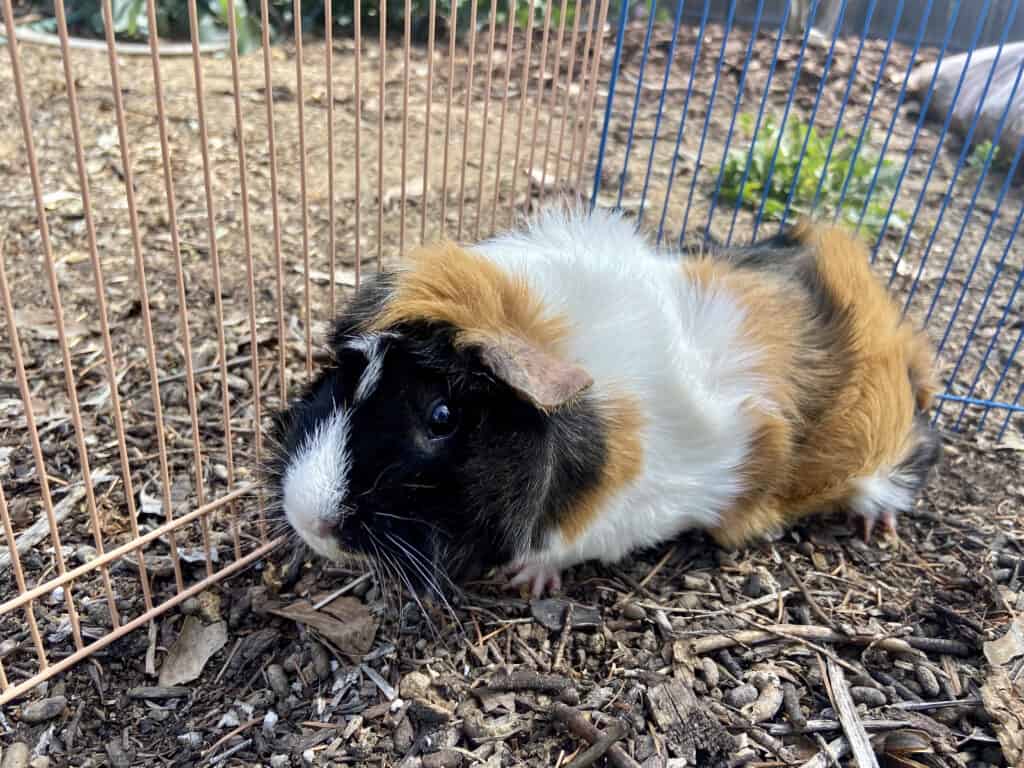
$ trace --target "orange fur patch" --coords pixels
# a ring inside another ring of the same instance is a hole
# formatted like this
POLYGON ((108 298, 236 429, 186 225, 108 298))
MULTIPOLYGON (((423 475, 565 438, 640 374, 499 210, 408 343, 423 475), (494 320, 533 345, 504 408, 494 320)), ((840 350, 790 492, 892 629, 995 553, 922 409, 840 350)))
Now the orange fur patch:
POLYGON ((903 320, 897 307, 871 270, 865 246, 839 227, 802 224, 797 235, 812 252, 825 289, 847 318, 845 339, 850 345, 843 360, 819 353, 815 364, 807 365, 808 349, 800 349, 801 333, 810 321, 808 300, 799 287, 767 273, 737 270, 726 263, 701 260, 686 268, 694 278, 716 283, 736 297, 748 315, 744 333, 761 356, 759 370, 779 411, 752 413, 755 426, 744 472, 746 490, 711 533, 722 545, 739 545, 803 516, 844 506, 854 492, 852 481, 897 464, 910 449, 915 409, 927 408, 935 388, 928 340, 903 320), (838 391, 825 391, 839 381, 838 391))
POLYGON ((643 456, 642 430, 644 422, 640 405, 628 396, 618 396, 598 405, 598 412, 603 424, 606 437, 606 461, 598 484, 581 495, 562 515, 559 521, 559 529, 566 543, 571 543, 586 530, 615 493, 637 478, 642 468, 643 456))
POLYGON ((488 344, 510 337, 516 337, 552 354, 560 352, 568 332, 566 318, 546 312, 540 300, 530 291, 526 281, 503 270, 492 262, 451 242, 442 242, 412 250, 398 275, 396 293, 387 303, 382 314, 375 318, 372 330, 378 330, 411 321, 447 323, 457 329, 456 343, 462 345, 488 344))

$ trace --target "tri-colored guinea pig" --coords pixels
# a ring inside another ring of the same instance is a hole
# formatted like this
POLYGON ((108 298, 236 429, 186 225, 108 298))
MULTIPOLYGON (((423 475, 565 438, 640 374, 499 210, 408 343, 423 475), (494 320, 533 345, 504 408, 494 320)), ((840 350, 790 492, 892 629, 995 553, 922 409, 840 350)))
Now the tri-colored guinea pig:
POLYGON ((628 221, 612 211, 550 208, 517 230, 466 248, 447 242, 415 249, 398 267, 364 283, 337 320, 329 343, 333 359, 279 420, 274 478, 286 519, 312 549, 330 559, 357 553, 393 562, 409 580, 434 586, 505 565, 537 594, 559 586, 562 569, 593 558, 607 563, 695 528, 707 530, 722 545, 740 545, 813 513, 845 508, 870 529, 879 519, 893 529, 897 514, 910 508, 940 453, 940 441, 923 416, 934 392, 929 342, 908 324, 870 271, 865 247, 840 228, 807 224, 743 248, 712 247, 683 253, 658 252, 628 221))

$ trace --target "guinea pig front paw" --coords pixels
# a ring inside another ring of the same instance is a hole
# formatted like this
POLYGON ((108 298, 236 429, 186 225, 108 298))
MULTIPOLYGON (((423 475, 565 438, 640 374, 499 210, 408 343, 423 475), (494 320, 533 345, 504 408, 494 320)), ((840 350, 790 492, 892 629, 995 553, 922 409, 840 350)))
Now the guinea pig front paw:
POLYGON ((529 584, 531 595, 535 598, 539 598, 547 592, 554 593, 561 589, 561 570, 547 563, 529 562, 514 563, 504 569, 504 573, 508 578, 507 588, 514 589, 529 584))

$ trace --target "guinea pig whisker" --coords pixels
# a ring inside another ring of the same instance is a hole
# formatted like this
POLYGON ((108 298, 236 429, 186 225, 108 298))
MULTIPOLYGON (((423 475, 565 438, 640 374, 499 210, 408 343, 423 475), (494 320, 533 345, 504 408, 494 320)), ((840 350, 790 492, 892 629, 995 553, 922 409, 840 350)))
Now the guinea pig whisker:
POLYGON ((461 627, 459 620, 432 572, 430 564, 421 553, 417 552, 412 546, 399 537, 388 533, 387 536, 401 552, 420 575, 431 590, 436 594, 457 624, 461 627))
POLYGON ((395 556, 384 551, 384 555, 392 564, 399 577, 402 581, 413 600, 414 600, 436 639, 440 640, 441 637, 435 625, 418 595, 410 579, 395 556))
POLYGON ((428 521, 407 516, 404 516, 392 513, 376 512, 377 516, 390 518, 404 522, 412 523, 424 526, 436 532, 443 533, 437 525, 428 521))
POLYGON ((399 461, 391 464, 384 468, 379 474, 370 488, 357 495, 361 497, 376 492, 381 481, 388 472, 400 466, 401 462, 399 461))

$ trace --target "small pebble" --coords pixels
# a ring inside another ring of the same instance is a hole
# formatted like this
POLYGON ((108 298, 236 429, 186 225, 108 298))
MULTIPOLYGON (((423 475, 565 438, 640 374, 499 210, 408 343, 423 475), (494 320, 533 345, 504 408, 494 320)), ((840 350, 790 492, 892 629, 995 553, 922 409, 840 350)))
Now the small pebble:
POLYGON ((311 766, 314 764, 315 758, 315 753, 312 749, 308 749, 302 753, 302 759, 305 764, 311 766))
POLYGON ((202 744, 202 735, 197 731, 191 731, 186 733, 182 734, 177 737, 178 742, 192 749, 198 749, 202 744))
POLYGON ((326 680, 330 678, 332 673, 330 661, 330 656, 324 647, 319 642, 310 641, 310 653, 317 678, 321 680, 326 680))
POLYGON ((868 686, 850 686, 850 696, 855 703, 864 704, 870 707, 884 706, 887 702, 886 695, 881 691, 875 688, 868 686))
POLYGON ((915 667, 916 676, 924 693, 928 696, 932 698, 938 697, 941 692, 941 688, 935 674, 926 666, 920 664, 915 667))
POLYGON ((270 764, 271 768, 287 768, 290 764, 290 760, 289 755, 279 754, 277 755, 273 755, 270 759, 270 764))
POLYGON ((634 603, 627 604, 623 610, 623 616, 628 619, 636 621, 643 620, 646 616, 646 612, 644 608, 634 603))
POLYGON ((0 764, 0 768, 25 768, 29 767, 30 753, 29 747, 25 743, 19 742, 15 742, 5 749, 3 755, 3 760, 0 764))
POLYGON ((266 672, 267 679, 271 687, 278 698, 282 700, 288 697, 290 690, 290 686, 285 672, 281 665, 276 664, 272 664, 267 667, 266 672))
POLYGON ((273 736, 276 725, 279 719, 278 714, 273 710, 268 710, 263 719, 262 728, 265 734, 269 736, 273 736))
POLYGON ((755 571, 748 576, 742 589, 744 595, 751 598, 757 598, 765 593, 760 574, 755 571))
POLYGON ((735 708, 739 708, 752 703, 758 698, 758 690, 754 685, 748 684, 743 684, 726 692, 725 697, 726 703, 735 708))
POLYGON ((430 677, 424 673, 414 671, 404 676, 401 681, 399 687, 399 692, 401 697, 406 699, 421 698, 426 698, 429 692, 431 681, 430 677))
POLYGON ((422 756, 422 764, 423 768, 460 768, 463 764, 463 757, 460 753, 453 750, 442 750, 422 756))
POLYGON ((50 605, 58 605, 64 601, 65 592, 63 587, 59 586, 52 590, 48 597, 48 601, 50 605))
POLYGON ((97 557, 97 550, 92 546, 83 544, 76 547, 74 554, 75 560, 80 564, 85 564, 91 561, 97 557))
POLYGON ((700 596, 692 592, 684 592, 680 598, 680 606, 685 609, 690 610, 698 610, 701 606, 701 601, 700 596))
POLYGON ((61 696, 55 696, 30 703, 24 706, 21 712, 21 720, 26 723, 31 724, 35 724, 47 721, 57 717, 64 712, 67 704, 65 697, 61 696))
POLYGON ((30 768, 49 768, 50 764, 50 759, 45 756, 37 756, 31 760, 29 764, 30 768))
POLYGON ((718 686, 720 678, 720 673, 717 664, 711 659, 707 657, 702 657, 700 662, 703 675, 708 687, 712 689, 718 686))
POLYGON ((181 612, 186 615, 194 615, 198 614, 200 606, 199 605, 199 601, 194 597, 189 597, 181 604, 181 612))

